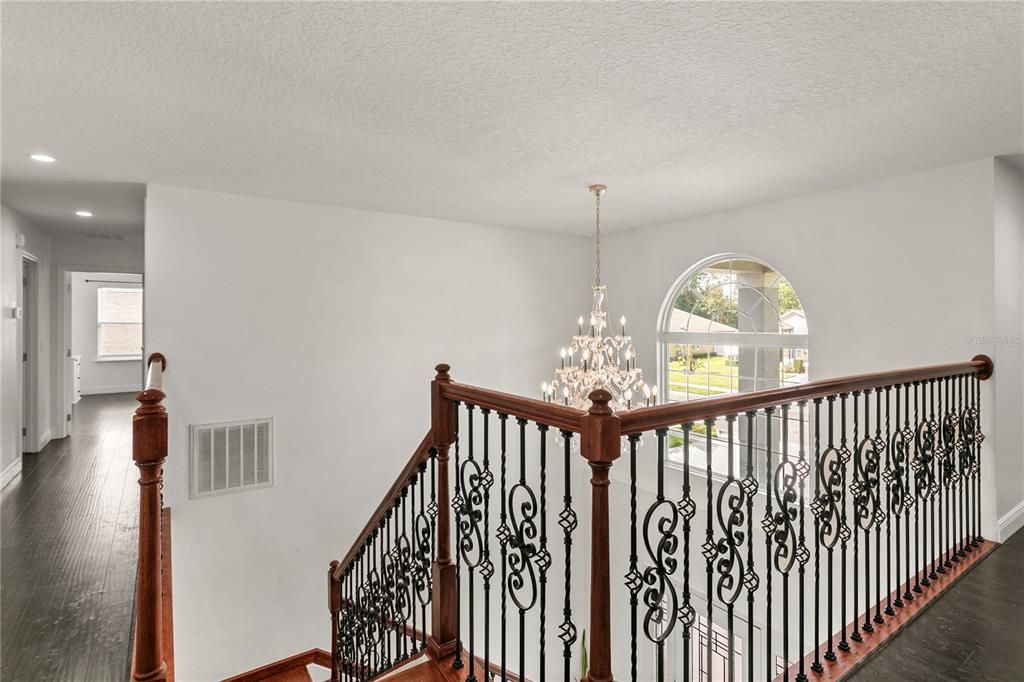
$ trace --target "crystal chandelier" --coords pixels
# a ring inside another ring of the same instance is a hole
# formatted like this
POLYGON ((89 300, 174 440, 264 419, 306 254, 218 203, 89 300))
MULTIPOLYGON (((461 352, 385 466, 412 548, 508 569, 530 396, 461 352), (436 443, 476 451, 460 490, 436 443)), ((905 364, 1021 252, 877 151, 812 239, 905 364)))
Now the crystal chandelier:
POLYGON ((594 193, 596 210, 595 265, 592 306, 586 333, 584 333, 584 316, 579 316, 577 332, 568 348, 561 348, 561 367, 555 370, 555 377, 551 382, 542 384, 542 397, 549 402, 559 400, 566 405, 580 409, 588 409, 590 405, 589 394, 599 388, 609 391, 613 397, 610 405, 616 411, 628 410, 637 405, 651 405, 655 402, 657 389, 644 384, 641 371, 637 366, 637 353, 631 339, 625 332, 626 318, 621 316, 619 333, 606 335, 606 331, 610 332, 606 288, 601 282, 601 219, 600 208, 601 198, 607 187, 596 183, 588 188, 594 193))

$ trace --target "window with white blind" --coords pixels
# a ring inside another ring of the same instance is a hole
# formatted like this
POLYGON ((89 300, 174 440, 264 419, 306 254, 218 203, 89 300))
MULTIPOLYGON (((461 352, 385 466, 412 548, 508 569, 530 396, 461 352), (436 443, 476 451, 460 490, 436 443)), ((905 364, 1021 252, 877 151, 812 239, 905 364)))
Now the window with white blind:
POLYGON ((100 359, 140 359, 142 354, 142 326, 143 292, 142 288, 124 288, 102 287, 97 290, 98 302, 98 337, 97 354, 100 359))

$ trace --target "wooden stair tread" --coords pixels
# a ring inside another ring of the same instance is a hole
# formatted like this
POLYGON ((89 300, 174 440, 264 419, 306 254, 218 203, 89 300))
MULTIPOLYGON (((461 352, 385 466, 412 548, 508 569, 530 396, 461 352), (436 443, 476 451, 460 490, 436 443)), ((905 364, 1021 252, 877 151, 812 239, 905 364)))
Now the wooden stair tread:
MULTIPOLYGON (((459 669, 451 667, 455 656, 450 656, 437 662, 425 652, 419 655, 418 659, 414 659, 414 665, 406 662, 398 669, 379 678, 380 680, 410 682, 463 682, 469 678, 470 668, 468 664, 459 669)), ((477 681, 487 679, 481 661, 476 660, 476 675, 477 681)))

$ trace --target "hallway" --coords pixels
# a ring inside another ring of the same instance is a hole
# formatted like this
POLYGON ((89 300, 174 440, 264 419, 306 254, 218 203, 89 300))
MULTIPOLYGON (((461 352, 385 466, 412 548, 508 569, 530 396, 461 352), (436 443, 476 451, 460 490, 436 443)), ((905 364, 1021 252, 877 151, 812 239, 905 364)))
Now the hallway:
POLYGON ((134 394, 84 396, 75 409, 74 436, 50 442, 39 454, 25 455, 22 476, 3 491, 0 512, 2 516, 2 666, 0 676, 6 682, 33 680, 119 680, 127 678, 137 547, 138 501, 137 471, 131 460, 131 418, 135 405, 134 394))

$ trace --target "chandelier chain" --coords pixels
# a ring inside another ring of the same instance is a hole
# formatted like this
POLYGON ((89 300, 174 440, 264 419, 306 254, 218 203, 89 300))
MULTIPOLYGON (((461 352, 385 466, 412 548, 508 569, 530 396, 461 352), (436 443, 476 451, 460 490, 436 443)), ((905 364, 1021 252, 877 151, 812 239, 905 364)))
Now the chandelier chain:
POLYGON ((595 286, 601 286, 601 201, 602 189, 595 189, 596 215, 595 257, 595 286))

